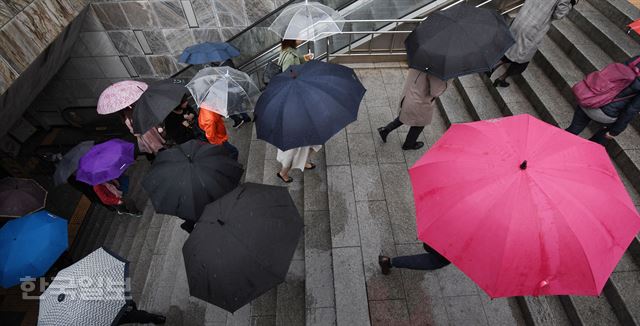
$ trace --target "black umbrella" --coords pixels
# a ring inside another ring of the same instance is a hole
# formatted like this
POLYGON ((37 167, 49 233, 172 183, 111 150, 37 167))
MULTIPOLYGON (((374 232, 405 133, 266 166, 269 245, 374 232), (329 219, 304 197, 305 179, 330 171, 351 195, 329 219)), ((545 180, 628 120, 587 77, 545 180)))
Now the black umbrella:
POLYGON ((0 180, 0 216, 13 217, 20 217, 44 208, 46 203, 47 191, 33 179, 27 179, 6 177, 0 180))
POLYGON ((273 77, 268 86, 259 98, 254 112, 256 124, 257 137, 270 143, 282 150, 311 145, 321 145, 346 126, 357 119, 359 107, 366 90, 360 82, 352 69, 338 64, 331 64, 318 61, 314 61, 301 65, 294 65, 286 71, 273 77))
POLYGON ((245 183, 215 202, 208 205, 183 247, 183 253, 187 276, 191 295, 211 303, 230 312, 235 311, 284 281, 303 228, 303 222, 288 192, 287 188, 249 183, 245 183))
POLYGON ((238 184, 243 173, 242 165, 229 157, 227 151, 221 146, 216 146, 196 140, 192 140, 185 143, 160 152, 154 161, 150 171, 143 180, 143 186, 149 195, 156 212, 177 216, 183 219, 195 222, 201 214, 205 206, 234 189, 238 184))
POLYGON ((464 4, 460 4, 449 9, 432 14, 413 31, 405 41, 410 68, 426 71, 444 80, 467 74, 491 70, 515 42, 503 17, 494 10, 479 8, 464 4))
POLYGON ((163 121, 173 109, 180 105, 183 97, 188 91, 186 87, 171 80, 165 80, 150 85, 137 102, 133 114, 133 128, 135 133, 142 134, 163 121))
POLYGON ((68 178, 77 170, 80 158, 83 156, 94 146, 95 142, 93 141, 84 141, 75 146, 71 149, 65 154, 60 162, 56 165, 56 169, 53 178, 54 184, 57 186, 61 184, 66 183, 68 178))

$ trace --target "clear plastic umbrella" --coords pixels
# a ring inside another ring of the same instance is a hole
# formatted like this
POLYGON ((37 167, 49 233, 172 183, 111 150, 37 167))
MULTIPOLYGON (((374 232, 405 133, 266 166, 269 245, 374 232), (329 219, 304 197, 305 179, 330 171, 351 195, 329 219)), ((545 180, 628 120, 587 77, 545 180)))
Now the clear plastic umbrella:
POLYGON ((260 91, 251 78, 245 73, 232 68, 231 67, 210 67, 200 70, 186 86, 191 93, 194 99, 200 108, 215 112, 226 117, 236 114, 249 112, 253 111, 256 102, 260 95, 260 91))
POLYGON ((284 39, 303 40, 308 40, 315 41, 342 31, 344 22, 337 22, 345 18, 335 10, 317 2, 309 2, 306 0, 303 2, 287 6, 268 28, 279 35, 284 39))

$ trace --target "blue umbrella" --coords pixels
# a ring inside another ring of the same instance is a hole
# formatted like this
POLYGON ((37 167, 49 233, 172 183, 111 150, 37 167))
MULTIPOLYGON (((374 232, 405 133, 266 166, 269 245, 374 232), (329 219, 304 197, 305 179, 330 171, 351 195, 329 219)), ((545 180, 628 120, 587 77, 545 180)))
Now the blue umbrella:
POLYGON ((286 71, 273 77, 268 86, 258 101, 254 112, 258 138, 267 141, 282 150, 286 150, 299 147, 323 144, 339 131, 357 119, 359 107, 366 90, 360 82, 352 69, 341 65, 326 63, 318 61, 312 61, 302 65, 293 65, 286 71))
POLYGON ((0 285, 5 288, 19 284, 22 277, 41 277, 68 247, 68 240, 67 221, 46 211, 40 211, 8 222, 0 229, 0 272, 0 285))
POLYGON ((223 62, 233 57, 239 56, 240 52, 234 47, 227 43, 217 42, 216 43, 210 42, 206 42, 187 47, 179 58, 179 62, 190 64, 204 64, 214 62, 223 62))

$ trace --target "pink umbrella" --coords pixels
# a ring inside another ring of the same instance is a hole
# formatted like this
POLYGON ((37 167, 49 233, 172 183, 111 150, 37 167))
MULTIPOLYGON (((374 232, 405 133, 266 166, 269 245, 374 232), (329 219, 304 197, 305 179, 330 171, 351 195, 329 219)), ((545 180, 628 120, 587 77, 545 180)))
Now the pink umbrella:
POLYGON ((602 146, 570 134, 526 114, 507 118, 453 125, 445 134, 410 170, 414 193, 419 237, 451 261, 492 297, 535 295, 598 295, 619 260, 640 228, 640 217, 602 146))
POLYGON ((148 86, 147 83, 135 81, 127 80, 112 84, 102 92, 99 98, 97 106, 97 112, 100 114, 110 114, 122 110, 136 102, 141 96, 148 86))

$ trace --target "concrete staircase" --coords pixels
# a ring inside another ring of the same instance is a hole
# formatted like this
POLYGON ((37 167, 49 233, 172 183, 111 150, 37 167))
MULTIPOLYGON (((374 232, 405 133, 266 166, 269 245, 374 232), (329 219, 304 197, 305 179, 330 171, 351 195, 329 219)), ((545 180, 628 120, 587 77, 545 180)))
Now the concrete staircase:
MULTIPOLYGON (((455 89, 449 91, 439 101, 441 112, 448 124, 526 113, 563 128, 569 125, 575 108, 571 87, 587 73, 601 68, 614 61, 623 61, 636 54, 640 54, 640 46, 635 37, 626 36, 623 27, 634 18, 640 17, 640 11, 625 1, 604 0, 586 0, 579 3, 566 20, 555 22, 527 71, 521 76, 516 77, 509 88, 493 88, 490 80, 483 75, 472 75, 459 78, 454 81, 455 89)), ((639 253, 640 241, 636 238, 608 281, 602 295, 596 298, 567 296, 547 297, 520 297, 517 301, 528 325, 640 325, 640 257, 639 253)), ((640 147, 637 118, 633 126, 617 137, 607 149, 636 205, 640 203, 638 191, 640 187, 640 158, 637 154, 640 147)))

